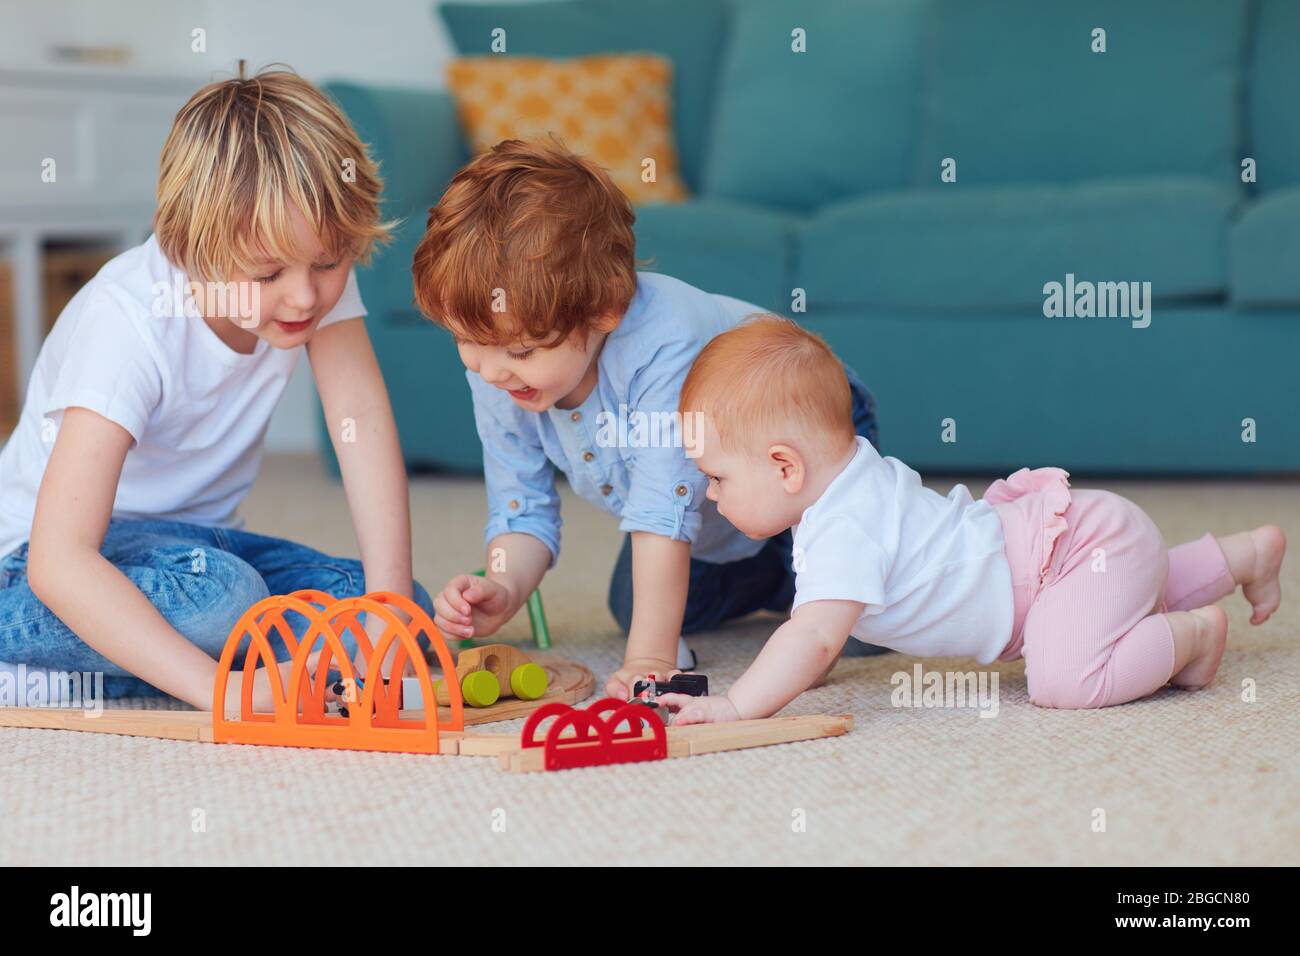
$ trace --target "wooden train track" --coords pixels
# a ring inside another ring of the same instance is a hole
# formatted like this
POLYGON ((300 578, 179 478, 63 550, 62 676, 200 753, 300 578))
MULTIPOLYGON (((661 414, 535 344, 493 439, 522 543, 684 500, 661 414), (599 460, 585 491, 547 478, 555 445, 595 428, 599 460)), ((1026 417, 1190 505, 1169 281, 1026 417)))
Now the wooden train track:
MULTIPOLYGON (((0 727, 90 732, 213 744, 212 714, 205 711, 182 711, 107 709, 97 714, 75 710, 48 708, 0 708, 0 727)), ((726 723, 667 728, 668 758, 676 758, 839 736, 851 731, 853 720, 850 715, 805 715, 726 723)), ((443 731, 439 738, 442 756, 496 757, 502 769, 516 774, 544 770, 542 749, 523 749, 518 734, 459 731, 443 731)), ((520 715, 516 713, 488 719, 507 720, 520 715)))

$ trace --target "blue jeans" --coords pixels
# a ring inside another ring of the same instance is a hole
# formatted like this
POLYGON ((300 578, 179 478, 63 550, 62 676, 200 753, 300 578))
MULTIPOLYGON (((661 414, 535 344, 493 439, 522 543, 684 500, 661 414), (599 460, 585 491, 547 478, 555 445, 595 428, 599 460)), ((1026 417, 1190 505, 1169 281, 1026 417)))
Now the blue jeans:
MULTIPOLYGON (((367 593, 360 561, 333 557, 289 541, 246 532, 171 521, 113 519, 100 552, 130 580, 176 630, 215 659, 219 657, 234 625, 248 608, 269 594, 285 594, 304 588, 320 590, 340 599, 367 593)), ((104 673, 104 697, 158 696, 163 693, 87 646, 32 593, 27 581, 27 543, 0 559, 0 661, 57 671, 104 673)), ((305 633, 306 619, 290 611, 285 618, 298 638, 305 633)), ((426 592, 416 581, 413 592, 416 602, 432 615, 432 604, 426 592)), ((279 660, 288 659, 288 650, 277 634, 270 641, 279 660)), ((350 655, 356 654, 355 639, 348 633, 343 641, 350 655)))
MULTIPOLYGON (((720 564, 691 559, 687 600, 681 634, 716 628, 723 623, 760 610, 769 610, 788 613, 793 603, 795 591, 792 563, 792 533, 789 529, 770 539, 756 555, 742 560, 720 564)), ((631 535, 626 535, 609 586, 608 607, 625 634, 630 629, 633 605, 631 535)), ((851 390, 853 418, 857 433, 878 446, 874 398, 850 367, 845 367, 851 390)), ((885 652, 886 649, 849 640, 844 656, 862 656, 885 652)))

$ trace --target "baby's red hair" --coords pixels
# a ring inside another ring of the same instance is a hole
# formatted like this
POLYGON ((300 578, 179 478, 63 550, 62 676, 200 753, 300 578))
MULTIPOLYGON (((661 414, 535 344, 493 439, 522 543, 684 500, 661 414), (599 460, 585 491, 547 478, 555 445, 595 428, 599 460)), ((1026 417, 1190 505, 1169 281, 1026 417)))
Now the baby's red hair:
POLYGON ((816 435, 835 445, 836 454, 855 440, 851 393, 843 365, 821 338, 786 318, 771 314, 757 314, 711 340, 697 357, 682 386, 679 407, 682 414, 702 412, 713 425, 724 451, 760 454, 773 442, 802 444, 816 435))

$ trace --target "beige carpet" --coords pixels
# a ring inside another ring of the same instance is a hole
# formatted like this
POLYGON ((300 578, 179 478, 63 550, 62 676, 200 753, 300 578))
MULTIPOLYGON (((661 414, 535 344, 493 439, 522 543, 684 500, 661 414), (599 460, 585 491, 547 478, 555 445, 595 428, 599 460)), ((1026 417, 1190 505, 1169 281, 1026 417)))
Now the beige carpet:
MULTIPOLYGON (((1142 702, 1097 712, 1056 712, 1029 704, 1020 664, 1000 668, 1000 710, 989 720, 971 710, 891 707, 891 674, 911 670, 916 660, 895 655, 842 662, 827 685, 800 698, 787 712, 852 712, 858 727, 844 738, 657 763, 537 775, 506 775, 490 760, 203 745, 102 735, 0 729, 0 862, 48 864, 544 864, 548 863, 1047 864, 1300 864, 1300 563, 1284 566, 1286 601, 1273 622, 1253 629, 1240 596, 1225 601, 1232 625, 1229 651, 1213 687, 1198 693, 1167 691, 1142 702), (1241 699, 1247 679, 1257 687, 1254 703, 1241 699)), ((542 588, 557 648, 605 675, 620 660, 621 642, 604 605, 608 574, 620 542, 614 522, 566 493, 564 555, 542 588)), ((1300 544, 1300 500, 1295 482, 1096 482, 1131 497, 1152 514, 1171 543, 1275 520, 1300 544)), ((341 553, 356 553, 340 487, 324 479, 312 460, 271 460, 245 511, 253 530, 298 538, 341 553)), ((481 565, 482 488, 476 480, 422 479, 413 486, 417 574, 431 589, 452 574, 481 565)), ((704 671, 722 687, 740 673, 776 620, 762 617, 694 641, 704 671)), ((927 661, 927 669, 970 669, 971 661, 927 661)), ((526 640, 526 621, 514 621, 504 637, 526 640)))

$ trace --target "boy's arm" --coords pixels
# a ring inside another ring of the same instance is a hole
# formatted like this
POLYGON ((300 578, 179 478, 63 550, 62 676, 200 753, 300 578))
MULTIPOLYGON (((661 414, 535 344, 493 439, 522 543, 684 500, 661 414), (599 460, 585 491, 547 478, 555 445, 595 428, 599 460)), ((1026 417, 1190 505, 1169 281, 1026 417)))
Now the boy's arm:
POLYGON ((454 577, 434 598, 435 624, 444 634, 466 639, 487 637, 495 633, 512 618, 539 584, 551 562, 552 552, 539 538, 524 532, 509 532, 496 535, 489 543, 484 576, 461 574, 454 577))
POLYGON ((541 444, 532 421, 537 413, 523 412, 501 402, 499 390, 483 382, 475 372, 466 372, 472 395, 476 429, 482 446, 487 505, 485 578, 467 574, 455 575, 435 597, 436 625, 446 633, 462 638, 483 638, 492 635, 522 607, 559 555, 561 520, 554 466, 541 444))
POLYGON ((654 369, 648 369, 628 386, 628 406, 643 414, 664 413, 669 433, 639 450, 632 468, 619 527, 631 535, 633 601, 624 664, 606 683, 607 695, 628 699, 635 679, 651 672, 663 678, 677 672, 677 652, 683 626, 689 588, 692 546, 704 522, 698 506, 705 501, 706 480, 685 450, 686 442, 679 418, 675 417, 682 381, 693 357, 689 341, 671 343, 672 352, 656 353, 654 369))
POLYGON ((677 671, 677 650, 689 587, 691 544, 645 531, 632 531, 632 551, 633 610, 623 667, 610 677, 605 687, 607 695, 627 699, 631 694, 631 686, 636 678, 652 672, 662 677, 677 671))
POLYGON ((411 529, 407 478, 390 401, 363 319, 339 321, 319 330, 308 344, 308 353, 334 450, 338 459, 363 566, 366 591, 390 591, 409 598, 412 594, 411 529))
POLYGON ((502 584, 509 596, 508 609, 505 615, 507 621, 525 604, 532 593, 539 585, 550 565, 552 558, 551 550, 539 539, 529 533, 511 533, 499 534, 489 543, 485 569, 487 578, 502 584))
POLYGON ((82 640, 105 657, 158 688, 204 711, 211 707, 217 662, 175 630, 136 586, 100 553, 111 516, 123 462, 133 440, 131 434, 119 425, 86 408, 67 407, 38 494, 28 554, 28 583, 34 594, 82 640))
POLYGON ((681 708, 673 721, 679 724, 725 720, 745 720, 772 716, 810 687, 828 670, 848 639, 851 628, 866 606, 862 603, 842 600, 818 600, 801 605, 768 641, 755 661, 729 690, 724 698, 695 698, 684 695, 663 695, 659 700, 669 706, 681 708))

